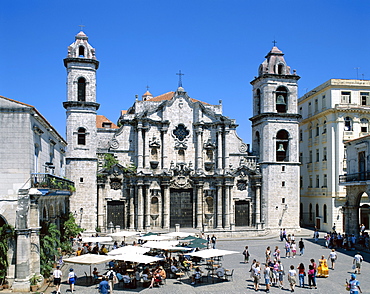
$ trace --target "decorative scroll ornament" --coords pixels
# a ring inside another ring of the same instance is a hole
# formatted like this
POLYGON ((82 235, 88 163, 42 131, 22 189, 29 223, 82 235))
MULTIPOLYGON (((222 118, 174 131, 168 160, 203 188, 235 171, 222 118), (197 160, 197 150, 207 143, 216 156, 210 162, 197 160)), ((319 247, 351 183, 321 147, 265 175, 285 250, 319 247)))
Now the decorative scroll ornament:
POLYGON ((216 146, 214 142, 212 142, 211 138, 208 138, 207 142, 205 142, 203 148, 207 150, 212 150, 216 149, 216 146))
POLYGON ((186 163, 177 163, 175 166, 172 160, 170 167, 174 177, 173 178, 170 182, 170 186, 173 188, 179 188, 183 189, 192 187, 192 182, 189 178, 190 174, 193 172, 192 163, 190 162, 188 167, 186 163))
POLYGON ((119 144, 118 140, 114 138, 115 139, 112 139, 109 143, 109 147, 112 149, 117 149, 119 148, 119 144))
POLYGON ((237 188, 239 191, 243 191, 247 189, 248 182, 245 180, 238 180, 237 185, 236 183, 237 188))
POLYGON ((243 143, 239 146, 239 150, 241 153, 245 153, 248 152, 249 147, 248 144, 244 143, 243 143))
POLYGON ((116 190, 120 190, 122 186, 122 184, 121 179, 116 178, 112 178, 114 179, 111 179, 110 183, 111 189, 116 190))
POLYGON ((161 145, 159 139, 157 139, 154 135, 151 140, 150 138, 149 145, 149 147, 154 148, 160 148, 161 145))

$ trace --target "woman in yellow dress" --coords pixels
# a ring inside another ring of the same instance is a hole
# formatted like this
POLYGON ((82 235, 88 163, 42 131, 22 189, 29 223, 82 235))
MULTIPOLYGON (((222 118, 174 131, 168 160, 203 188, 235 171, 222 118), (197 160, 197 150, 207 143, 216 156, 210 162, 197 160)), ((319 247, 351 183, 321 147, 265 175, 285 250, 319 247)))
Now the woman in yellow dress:
POLYGON ((319 265, 317 269, 317 277, 328 277, 329 273, 329 270, 327 264, 327 260, 326 260, 324 255, 323 254, 320 260, 319 258, 319 265))

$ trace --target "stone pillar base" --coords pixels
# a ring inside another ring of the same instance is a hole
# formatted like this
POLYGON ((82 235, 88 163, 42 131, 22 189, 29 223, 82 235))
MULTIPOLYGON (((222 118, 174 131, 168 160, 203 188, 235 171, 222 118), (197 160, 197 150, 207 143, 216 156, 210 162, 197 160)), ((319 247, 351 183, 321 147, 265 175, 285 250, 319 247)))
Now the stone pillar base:
POLYGON ((259 230, 263 230, 264 228, 264 223, 258 222, 256 224, 256 228, 259 230))
POLYGON ((30 284, 29 280, 21 280, 16 279, 12 285, 12 291, 15 292, 25 292, 29 293, 30 291, 30 284))

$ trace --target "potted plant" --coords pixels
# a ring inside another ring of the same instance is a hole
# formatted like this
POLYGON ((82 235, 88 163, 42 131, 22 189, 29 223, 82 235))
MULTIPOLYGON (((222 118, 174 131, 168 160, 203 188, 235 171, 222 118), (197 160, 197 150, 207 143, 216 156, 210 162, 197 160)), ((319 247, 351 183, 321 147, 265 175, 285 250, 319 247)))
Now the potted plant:
POLYGON ((30 282, 31 291, 34 292, 38 289, 38 285, 43 279, 41 275, 37 274, 33 274, 30 278, 29 280, 30 282))

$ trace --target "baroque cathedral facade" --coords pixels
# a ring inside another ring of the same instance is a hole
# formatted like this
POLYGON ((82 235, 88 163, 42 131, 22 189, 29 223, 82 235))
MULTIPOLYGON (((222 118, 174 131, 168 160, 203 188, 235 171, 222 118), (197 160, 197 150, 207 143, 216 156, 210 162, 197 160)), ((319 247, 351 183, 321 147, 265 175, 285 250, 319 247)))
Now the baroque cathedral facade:
POLYGON ((66 176, 75 183, 76 191, 70 198, 70 210, 75 213, 78 224, 89 231, 100 230, 105 231, 111 227, 138 231, 169 230, 177 226, 215 232, 250 231, 258 234, 285 228, 299 230, 299 178, 298 135, 297 84, 299 76, 291 72, 284 59, 283 54, 277 47, 273 47, 260 67, 258 75, 251 83, 253 87, 252 148, 236 135, 237 123, 222 114, 222 104, 212 105, 191 98, 182 86, 181 79, 177 90, 155 97, 148 91, 140 98, 136 98, 131 107, 122 111, 116 124, 98 113, 99 106, 96 95, 96 73, 99 63, 86 35, 81 31, 68 48, 68 54, 64 61, 67 72, 67 101, 63 103, 67 116, 67 133, 66 176), (116 159, 113 165, 104 164, 108 154, 116 159))

